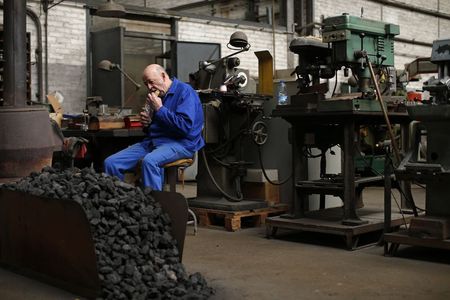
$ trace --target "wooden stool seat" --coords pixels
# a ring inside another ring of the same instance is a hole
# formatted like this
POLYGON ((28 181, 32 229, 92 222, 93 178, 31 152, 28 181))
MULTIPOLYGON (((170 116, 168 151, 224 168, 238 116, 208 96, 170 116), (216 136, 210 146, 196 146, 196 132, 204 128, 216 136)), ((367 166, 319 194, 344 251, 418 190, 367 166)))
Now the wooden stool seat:
POLYGON ((163 166, 164 168, 175 167, 184 167, 184 168, 188 167, 193 164, 194 160, 195 159, 189 158, 184 158, 182 159, 181 159, 168 163, 163 166))
POLYGON ((169 186, 169 191, 175 192, 176 190, 176 184, 178 177, 178 172, 181 171, 180 175, 183 187, 184 187, 184 169, 192 165, 195 159, 191 158, 183 158, 166 164, 162 167, 166 170, 166 175, 167 183, 169 186))

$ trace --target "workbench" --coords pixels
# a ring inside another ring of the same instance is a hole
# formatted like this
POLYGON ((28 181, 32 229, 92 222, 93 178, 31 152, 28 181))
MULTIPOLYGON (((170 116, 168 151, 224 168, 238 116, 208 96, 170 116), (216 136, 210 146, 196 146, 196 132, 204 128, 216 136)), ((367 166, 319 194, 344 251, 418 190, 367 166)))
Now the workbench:
MULTIPOLYGON (((354 237, 359 234, 383 229, 383 212, 374 212, 378 217, 371 216, 372 212, 362 212, 363 218, 358 215, 357 203, 360 198, 365 187, 372 186, 383 182, 383 176, 359 177, 355 176, 355 161, 359 140, 359 125, 369 125, 386 124, 382 112, 374 111, 361 111, 355 110, 322 112, 315 110, 307 110, 303 107, 292 105, 278 106, 272 113, 272 117, 281 117, 291 124, 292 166, 292 173, 294 177, 292 189, 292 201, 290 214, 266 219, 268 235, 275 235, 277 228, 301 229, 300 230, 344 235, 347 240, 347 248, 354 248, 354 237), (330 143, 340 144, 342 152, 341 176, 331 179, 308 180, 307 160, 303 152, 305 141, 311 142, 311 134, 319 137, 324 134, 331 139, 330 143), (312 194, 321 194, 321 202, 325 200, 324 195, 339 196, 343 201, 343 207, 327 209, 322 202, 318 211, 310 212, 308 208, 308 196, 312 194)), ((406 112, 390 112, 389 117, 392 124, 400 124, 402 131, 402 150, 408 145, 408 125, 411 120, 406 112)), ((397 216, 393 216, 392 226, 398 226, 402 223, 396 222, 397 216)))
POLYGON ((140 126, 136 128, 122 129, 105 129, 94 131, 90 130, 86 131, 79 129, 63 129, 62 132, 65 137, 81 137, 85 138, 90 142, 87 144, 88 152, 85 161, 79 162, 82 167, 92 163, 96 171, 101 172, 103 171, 103 163, 105 158, 133 144, 144 140, 145 134, 140 126))

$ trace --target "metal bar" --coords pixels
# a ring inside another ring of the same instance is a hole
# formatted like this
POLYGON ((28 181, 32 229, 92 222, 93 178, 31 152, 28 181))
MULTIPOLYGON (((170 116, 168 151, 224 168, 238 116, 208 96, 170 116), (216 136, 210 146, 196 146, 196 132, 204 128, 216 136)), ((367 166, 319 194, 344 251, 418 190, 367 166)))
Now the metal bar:
POLYGON ((299 176, 303 166, 305 165, 303 159, 303 157, 298 154, 301 150, 303 146, 304 137, 304 133, 300 134, 301 140, 298 139, 298 134, 296 126, 291 126, 292 140, 292 162, 293 172, 292 189, 293 193, 292 197, 293 201, 293 215, 296 217, 300 217, 304 216, 304 201, 305 195, 301 194, 296 187, 296 182, 298 179, 303 180, 308 179, 301 176, 299 176))
POLYGON ((4 92, 4 103, 17 107, 25 107, 27 98, 26 91, 26 33, 26 0, 20 0, 14 1, 12 0, 8 0, 4 2, 4 44, 5 60, 4 79, 5 83, 4 92))
POLYGON ((344 143, 343 142, 344 160, 343 174, 344 180, 344 220, 357 219, 355 208, 355 184, 354 177, 355 173, 354 164, 354 154, 355 126, 355 122, 352 120, 344 125, 343 135, 344 143))
POLYGON ((401 38, 395 37, 394 40, 396 42, 406 43, 410 44, 423 46, 428 47, 432 47, 433 44, 431 43, 419 41, 412 39, 401 38))
POLYGON ((275 76, 276 64, 276 60, 275 35, 275 14, 274 10, 275 6, 274 2, 276 1, 272 0, 272 12, 271 10, 272 18, 272 37, 273 55, 273 73, 275 76))
MULTIPOLYGON (((406 197, 410 199, 412 198, 411 189, 411 182, 402 180, 398 183, 400 187, 404 192, 405 193, 401 193, 401 208, 412 208, 410 203, 406 197), (407 194, 408 196, 405 195, 407 194)), ((402 150, 403 154, 407 153, 409 146, 409 139, 410 141, 409 132, 409 126, 404 124, 401 124, 401 142, 402 150)))
POLYGON ((392 188, 391 175, 392 171, 391 168, 390 159, 388 155, 386 154, 385 158, 384 171, 384 233, 387 233, 391 231, 391 192, 392 188))
POLYGON ((382 98, 381 94, 371 63, 368 56, 366 56, 366 61, 368 65, 372 80, 373 80, 375 87, 378 101, 379 101, 381 108, 386 124, 388 128, 388 131, 390 138, 397 164, 399 164, 401 160, 399 151, 397 143, 391 127, 391 124, 384 104, 382 98))

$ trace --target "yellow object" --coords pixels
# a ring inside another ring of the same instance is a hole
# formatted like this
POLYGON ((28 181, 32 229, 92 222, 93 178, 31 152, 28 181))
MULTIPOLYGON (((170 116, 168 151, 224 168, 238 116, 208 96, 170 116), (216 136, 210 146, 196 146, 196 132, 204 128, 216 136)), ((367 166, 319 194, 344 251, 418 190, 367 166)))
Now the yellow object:
POLYGON ((273 61, 272 56, 269 51, 265 50, 261 51, 255 51, 255 55, 257 56, 259 65, 259 76, 258 93, 266 95, 273 95, 273 61))
POLYGON ((51 119, 52 119, 57 123, 59 127, 61 127, 61 123, 63 118, 63 114, 61 113, 50 113, 49 115, 51 119))

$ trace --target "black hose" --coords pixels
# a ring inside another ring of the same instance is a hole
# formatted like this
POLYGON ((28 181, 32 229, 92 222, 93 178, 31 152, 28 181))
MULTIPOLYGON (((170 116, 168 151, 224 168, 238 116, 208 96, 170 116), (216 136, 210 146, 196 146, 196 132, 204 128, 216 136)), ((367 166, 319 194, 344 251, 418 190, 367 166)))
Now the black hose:
POLYGON ((335 93, 337 86, 338 76, 337 76, 338 74, 336 69, 335 72, 335 77, 336 77, 335 79, 335 83, 333 91, 331 96, 332 98, 335 94, 335 93))
POLYGON ((281 180, 283 181, 277 183, 270 180, 265 170, 262 159, 261 150, 261 145, 258 145, 258 152, 259 160, 261 168, 262 171, 265 178, 270 184, 278 186, 284 184, 290 180, 292 176, 292 172, 285 180, 281 180))
POLYGON ((204 149, 203 147, 201 150, 202 155, 205 165, 207 171, 209 176, 213 183, 216 187, 225 197, 225 198, 231 202, 240 202, 243 200, 243 196, 242 193, 239 192, 239 197, 237 198, 232 196, 228 194, 219 186, 214 177, 209 167, 204 149))

